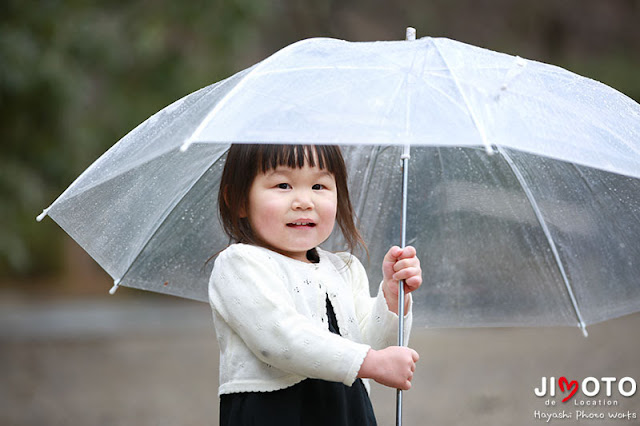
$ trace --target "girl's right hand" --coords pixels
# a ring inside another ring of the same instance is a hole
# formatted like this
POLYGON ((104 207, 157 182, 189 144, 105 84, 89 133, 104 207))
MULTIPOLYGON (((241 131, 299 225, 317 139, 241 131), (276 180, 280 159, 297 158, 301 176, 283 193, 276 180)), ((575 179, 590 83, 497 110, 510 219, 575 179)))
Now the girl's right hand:
POLYGON ((406 347, 392 346, 381 350, 377 350, 370 349, 365 358, 358 373, 358 378, 370 378, 383 385, 402 390, 409 390, 415 369, 415 364, 419 358, 419 354, 414 350, 406 347))

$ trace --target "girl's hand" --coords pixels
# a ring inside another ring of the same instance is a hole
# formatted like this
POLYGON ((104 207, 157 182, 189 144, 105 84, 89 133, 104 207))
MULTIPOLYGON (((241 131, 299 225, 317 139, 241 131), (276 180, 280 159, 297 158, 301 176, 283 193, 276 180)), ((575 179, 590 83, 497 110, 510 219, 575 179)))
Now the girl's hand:
POLYGON ((392 246, 383 259, 382 272, 383 270, 383 281, 382 286, 384 295, 388 306, 391 311, 397 314, 398 308, 398 290, 400 280, 404 280, 405 299, 405 303, 408 303, 408 294, 421 286, 422 282, 422 272, 420 266, 420 262, 416 255, 416 251, 414 247, 406 246, 403 250, 397 246, 392 246))
POLYGON ((370 378, 383 385, 394 388, 404 390, 409 390, 415 369, 415 364, 419 358, 418 354, 415 350, 405 347, 393 346, 378 351, 370 349, 362 364, 358 374, 358 378, 370 378))

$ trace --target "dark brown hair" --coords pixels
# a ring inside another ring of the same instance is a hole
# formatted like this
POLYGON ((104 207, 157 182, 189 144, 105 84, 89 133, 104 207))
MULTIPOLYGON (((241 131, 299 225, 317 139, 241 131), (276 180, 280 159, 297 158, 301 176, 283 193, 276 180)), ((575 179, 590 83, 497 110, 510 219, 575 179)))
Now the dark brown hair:
POLYGON ((339 147, 330 145, 283 145, 261 144, 232 144, 228 152, 221 179, 218 197, 219 214, 224 231, 235 242, 259 245, 247 218, 240 217, 240 211, 248 211, 248 197, 251 186, 257 175, 282 166, 301 168, 306 164, 312 167, 316 166, 333 174, 337 187, 337 209, 336 220, 345 238, 349 250, 353 252, 359 244, 367 250, 354 221, 354 214, 348 191, 346 166, 339 147))

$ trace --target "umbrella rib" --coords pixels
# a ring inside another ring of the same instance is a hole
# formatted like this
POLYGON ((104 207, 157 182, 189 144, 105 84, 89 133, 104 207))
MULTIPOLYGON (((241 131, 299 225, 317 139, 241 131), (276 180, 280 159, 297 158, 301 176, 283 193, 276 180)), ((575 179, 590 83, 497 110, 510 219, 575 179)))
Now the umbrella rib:
MULTIPOLYGON (((90 190, 113 180, 121 176, 126 173, 152 161, 158 157, 167 154, 174 148, 170 148, 164 152, 160 152, 160 155, 153 157, 144 157, 116 173, 110 175, 102 176, 89 184, 85 184, 79 191, 77 187, 83 182, 84 178, 92 173, 97 166, 102 166, 101 159, 103 157, 99 158, 90 165, 44 210, 41 216, 39 216, 38 221, 42 219, 58 201, 63 200, 68 201, 85 193, 90 190), (75 195, 67 195, 74 190, 78 191, 75 195)), ((117 144, 104 153, 103 156, 109 153, 117 144)))
POLYGON ((567 275, 556 245, 544 218, 536 200, 521 172, 506 151, 498 145, 497 150, 503 157, 516 177, 526 196, 543 231, 549 245, 571 301, 573 308, 578 320, 578 325, 586 337, 587 335, 586 326, 580 310, 570 282, 567 275))
MULTIPOLYGON (((635 154, 640 154, 640 150, 612 127, 607 127, 598 122, 595 122, 585 119, 583 114, 578 114, 575 107, 571 103, 561 99, 556 99, 563 107, 563 112, 572 116, 572 120, 590 125, 599 130, 610 135, 614 139, 619 142, 635 154)), ((548 101, 540 97, 538 93, 530 93, 510 87, 508 93, 514 97, 523 98, 532 101, 537 101, 538 104, 543 105, 548 101)), ((554 74, 564 79, 567 85, 571 84, 575 84, 576 79, 582 81, 590 81, 600 86, 609 87, 594 80, 577 75, 566 75, 562 73, 554 74)), ((609 169, 602 169, 610 172, 619 173, 609 169)), ((582 164, 591 167, 595 166, 587 164, 582 164)), ((580 145, 581 149, 585 149, 583 145, 580 145)), ((625 175, 629 175, 627 172, 625 175)))
POLYGON ((461 95, 468 112, 471 117, 472 121, 478 132, 487 153, 492 154, 494 150, 493 149, 487 138, 483 128, 480 125, 479 119, 471 108, 468 100, 461 86, 458 78, 450 67, 448 62, 437 43, 434 42, 433 44, 437 52, 444 62, 452 77, 456 87, 461 95))
MULTIPOLYGON (((113 294, 119 285, 127 285, 121 281, 123 281, 124 277, 128 274, 132 267, 156 234, 157 234, 162 225, 167 217, 173 212, 176 207, 184 197, 176 197, 177 202, 173 205, 167 208, 164 213, 158 221, 158 224, 150 234, 149 237, 133 259, 129 265, 119 278, 115 279, 114 286, 110 292, 113 294)), ((194 180, 190 186, 185 190, 184 194, 189 193, 194 186, 199 183, 211 168, 222 156, 226 151, 219 153, 216 158, 212 160, 210 164, 198 178, 194 180)))
POLYGON ((240 81, 227 93, 215 105, 200 124, 186 140, 179 149, 182 151, 186 151, 189 147, 191 145, 197 141, 197 138, 202 131, 229 100, 233 94, 246 84, 247 80, 254 76, 256 69, 263 65, 265 61, 263 61, 228 78, 236 76, 239 74, 244 73, 240 81))
POLYGON ((269 73, 262 71, 266 64, 272 62, 274 57, 281 55, 283 51, 291 49, 293 45, 291 45, 286 48, 247 69, 243 71, 246 75, 243 76, 242 80, 225 95, 208 114, 206 118, 202 121, 198 127, 183 144, 180 149, 184 151, 192 144, 197 141, 197 139, 204 128, 212 121, 215 116, 229 100, 233 94, 246 84, 247 80, 254 78, 258 75, 269 73))
MULTIPOLYGON (((169 154, 173 150, 178 149, 181 145, 175 146, 171 145, 155 152, 153 156, 146 155, 142 155, 135 161, 116 173, 108 174, 100 174, 100 178, 88 184, 83 182, 84 178, 89 175, 98 167, 103 166, 104 157, 115 153, 124 146, 130 143, 130 139, 136 135, 136 132, 141 131, 152 119, 168 109, 182 103, 185 97, 174 102, 150 117, 130 131, 111 147, 99 158, 87 167, 43 212, 38 218, 39 222, 59 200, 69 200, 83 193, 112 180, 126 173, 152 161, 163 155, 169 154), (78 190, 77 188, 80 184, 84 184, 78 194, 66 195, 74 190, 78 190)), ((187 96, 190 97, 198 92, 204 95, 196 100, 196 102, 200 101, 209 92, 226 80, 201 89, 187 96)))

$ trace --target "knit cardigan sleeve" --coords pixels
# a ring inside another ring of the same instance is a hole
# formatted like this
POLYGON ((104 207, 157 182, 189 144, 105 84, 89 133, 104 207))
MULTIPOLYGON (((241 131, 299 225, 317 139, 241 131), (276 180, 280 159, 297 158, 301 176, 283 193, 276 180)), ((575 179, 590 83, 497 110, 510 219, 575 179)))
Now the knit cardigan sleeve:
POLYGON ((261 250, 241 249, 232 246, 220 254, 216 262, 210 283, 209 294, 212 307, 256 358, 266 364, 295 375, 344 383, 350 386, 354 381, 370 346, 352 341, 320 328, 305 316, 297 312, 293 298, 284 286, 284 279, 277 267, 261 250))

